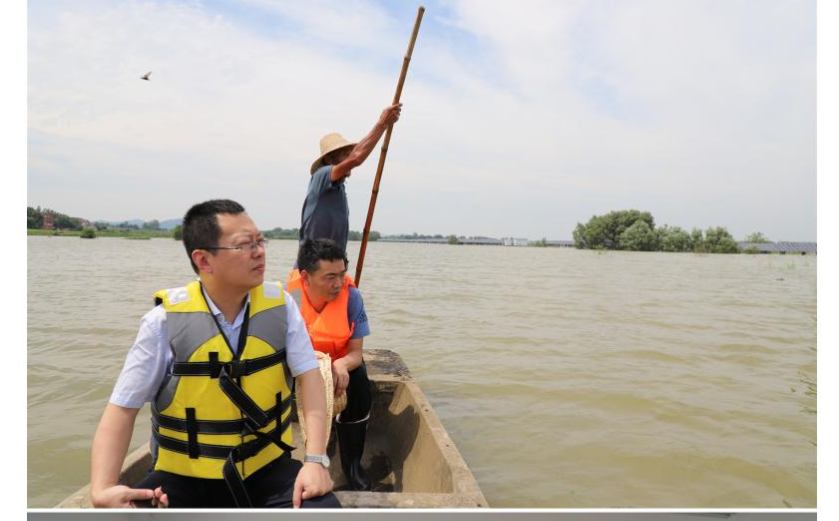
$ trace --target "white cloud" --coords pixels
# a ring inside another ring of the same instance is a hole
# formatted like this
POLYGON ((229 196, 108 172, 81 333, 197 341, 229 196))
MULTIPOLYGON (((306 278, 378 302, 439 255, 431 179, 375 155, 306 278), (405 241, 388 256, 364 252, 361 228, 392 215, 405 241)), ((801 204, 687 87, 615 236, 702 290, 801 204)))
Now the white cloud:
MULTIPOLYGON (((393 233, 400 231, 569 238, 574 225, 595 213, 629 207, 651 210, 659 222, 687 226, 726 225, 737 236, 756 230, 790 239, 815 239, 815 95, 814 8, 800 2, 764 1, 703 2, 686 0, 654 1, 479 2, 466 0, 428 6, 405 88, 403 120, 396 126, 374 227, 393 233), (752 201, 757 190, 772 210, 752 201), (461 204, 436 204, 457 198, 461 204)), ((29 15, 30 202, 93 218, 166 218, 184 213, 194 190, 214 196, 236 194, 263 226, 297 226, 310 162, 317 156, 317 139, 333 130, 355 140, 365 134, 391 98, 413 19, 396 18, 393 11, 373 1, 300 3, 249 0, 247 16, 237 17, 198 3, 107 3, 97 9, 74 3, 52 18, 29 15), (111 172, 98 186, 112 194, 106 202, 78 201, 51 190, 38 180, 49 175, 84 175, 72 169, 111 172), (178 189, 164 199, 138 189, 122 195, 117 180, 129 181, 138 175, 145 182, 178 189), (263 20, 258 30, 247 23, 248 17, 263 20), (154 70, 151 83, 138 80, 148 70, 154 70), (38 142, 33 134, 53 137, 38 142)), ((377 152, 350 181, 351 228, 362 228, 377 152)))

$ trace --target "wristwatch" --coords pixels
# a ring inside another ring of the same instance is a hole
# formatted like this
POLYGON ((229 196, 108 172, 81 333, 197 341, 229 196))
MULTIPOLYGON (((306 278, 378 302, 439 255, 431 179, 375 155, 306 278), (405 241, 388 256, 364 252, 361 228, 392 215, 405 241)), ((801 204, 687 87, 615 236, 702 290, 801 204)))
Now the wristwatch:
POLYGON ((328 469, 330 465, 330 461, 329 457, 325 454, 321 455, 314 455, 306 454, 305 458, 305 462, 313 462, 321 464, 324 468, 328 469))

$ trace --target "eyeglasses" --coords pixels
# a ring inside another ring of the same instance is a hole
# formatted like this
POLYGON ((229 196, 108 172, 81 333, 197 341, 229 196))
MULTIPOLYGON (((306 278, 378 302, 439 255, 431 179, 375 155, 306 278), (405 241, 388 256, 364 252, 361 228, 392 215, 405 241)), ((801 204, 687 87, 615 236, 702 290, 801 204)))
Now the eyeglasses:
POLYGON ((252 253, 261 247, 264 251, 266 249, 268 244, 268 240, 263 238, 257 241, 254 241, 235 246, 220 246, 200 248, 198 249, 211 250, 237 250, 244 251, 248 253, 252 253))

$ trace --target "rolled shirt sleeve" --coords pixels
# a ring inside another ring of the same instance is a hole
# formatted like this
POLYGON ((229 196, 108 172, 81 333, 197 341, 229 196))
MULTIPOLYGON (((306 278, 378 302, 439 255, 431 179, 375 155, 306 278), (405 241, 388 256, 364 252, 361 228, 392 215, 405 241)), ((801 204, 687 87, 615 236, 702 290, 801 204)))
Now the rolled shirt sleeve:
POLYGON ((168 337, 165 307, 158 305, 142 317, 138 333, 134 343, 130 349, 109 401, 114 404, 126 408, 141 408, 145 403, 153 400, 167 372, 172 356, 168 346, 168 337))

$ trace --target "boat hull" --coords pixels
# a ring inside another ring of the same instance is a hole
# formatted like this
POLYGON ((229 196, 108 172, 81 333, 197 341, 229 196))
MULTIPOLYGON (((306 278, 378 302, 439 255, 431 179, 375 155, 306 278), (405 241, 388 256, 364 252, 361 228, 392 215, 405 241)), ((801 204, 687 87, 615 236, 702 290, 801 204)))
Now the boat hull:
MULTIPOLYGON (((389 350, 365 350, 364 356, 372 389, 371 417, 362 465, 372 483, 372 490, 363 492, 346 490, 346 481, 341 470, 339 451, 334 433, 328 451, 333 461, 330 470, 335 486, 335 493, 344 508, 482 508, 488 505, 473 475, 419 387, 398 354, 389 350)), ((149 472, 151 465, 150 447, 146 444, 127 456, 120 475, 120 483, 128 485, 136 484, 149 472)), ((91 508, 88 485, 62 501, 56 508, 91 508)), ((294 442, 300 446, 300 430, 295 416, 292 423, 294 442)), ((305 448, 298 446, 291 456, 302 461, 305 448)))

